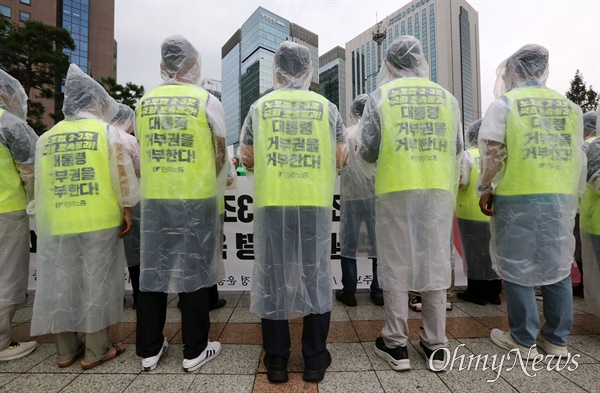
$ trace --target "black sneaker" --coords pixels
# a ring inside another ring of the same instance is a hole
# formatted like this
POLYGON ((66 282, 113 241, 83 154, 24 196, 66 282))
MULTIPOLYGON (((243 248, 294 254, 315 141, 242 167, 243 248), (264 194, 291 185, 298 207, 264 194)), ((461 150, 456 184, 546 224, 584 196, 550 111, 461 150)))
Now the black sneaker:
POLYGON ((288 372, 287 367, 288 363, 287 359, 278 356, 272 357, 265 355, 263 361, 267 370, 267 377, 270 382, 275 383, 283 383, 288 381, 288 372))
POLYGON ((384 306, 384 300, 383 295, 376 295, 372 293, 370 293, 370 298, 374 305, 375 304, 377 306, 384 306))
POLYGON ((383 359, 389 364, 391 368, 397 371, 408 370, 411 368, 410 363, 408 351, 406 347, 399 346, 395 348, 389 348, 386 346, 382 337, 378 337, 375 342, 375 352, 379 357, 383 359))
POLYGON ((479 305, 485 305, 487 304, 487 300, 483 298, 478 297, 471 292, 467 289, 467 290, 461 293, 456 294, 457 298, 464 301, 473 303, 479 305))
POLYGON ((430 370, 435 372, 444 371, 444 366, 446 365, 445 358, 445 351, 441 349, 434 351, 428 348, 421 342, 420 343, 421 347, 425 353, 426 357, 426 365, 430 370))
POLYGON ((350 307, 354 307, 358 305, 357 304, 356 298, 354 294, 348 294, 344 292, 342 291, 344 290, 337 290, 335 296, 337 300, 341 302, 345 305, 350 307))
POLYGON ((320 368, 316 370, 312 370, 307 368, 305 368, 303 375, 303 380, 307 382, 319 382, 323 380, 326 369, 330 366, 332 360, 331 355, 327 350, 326 356, 320 368))
POLYGON ((487 300, 490 304, 496 305, 500 305, 501 303, 501 299, 499 294, 494 294, 496 295, 488 295, 487 300))
POLYGON ((209 307, 209 311, 213 311, 214 310, 219 309, 225 306, 227 302, 225 299, 218 299, 216 303, 210 305, 209 307))

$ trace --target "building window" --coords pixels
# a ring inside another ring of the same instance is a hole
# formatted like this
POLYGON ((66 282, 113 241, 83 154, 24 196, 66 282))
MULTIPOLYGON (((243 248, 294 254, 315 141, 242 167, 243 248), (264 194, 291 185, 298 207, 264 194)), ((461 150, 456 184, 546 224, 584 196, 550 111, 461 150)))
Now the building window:
POLYGON ((10 7, 4 5, 0 5, 0 15, 1 15, 7 18, 11 18, 12 13, 10 7))
POLYGON ((31 16, 29 12, 21 11, 20 12, 19 17, 20 21, 25 22, 30 20, 31 16))
POLYGON ((31 5, 31 0, 20 0, 20 3, 28 5, 31 5))

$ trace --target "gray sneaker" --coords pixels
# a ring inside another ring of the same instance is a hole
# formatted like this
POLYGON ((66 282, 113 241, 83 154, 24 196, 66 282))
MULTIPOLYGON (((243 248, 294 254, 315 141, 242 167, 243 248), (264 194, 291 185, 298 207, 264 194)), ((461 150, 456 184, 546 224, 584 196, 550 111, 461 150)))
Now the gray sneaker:
POLYGON ((8 347, 0 352, 0 363, 15 360, 24 357, 28 355, 34 351, 38 345, 36 341, 18 343, 20 342, 11 342, 8 347))

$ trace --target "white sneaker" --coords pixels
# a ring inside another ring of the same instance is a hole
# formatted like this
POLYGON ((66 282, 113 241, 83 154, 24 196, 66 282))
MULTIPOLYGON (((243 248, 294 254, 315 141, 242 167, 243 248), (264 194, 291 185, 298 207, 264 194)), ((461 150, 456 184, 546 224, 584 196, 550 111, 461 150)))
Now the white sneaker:
POLYGON ((569 354, 568 350, 566 346, 562 346, 556 345, 550 342, 543 337, 541 333, 539 333, 536 339, 536 344, 545 352, 549 355, 557 356, 562 357, 562 356, 567 357, 569 354))
POLYGON ((220 353, 221 349, 221 344, 218 342, 211 342, 209 341, 205 349, 197 358, 193 359, 184 359, 182 365, 185 372, 190 372, 194 371, 198 369, 203 365, 214 358, 220 353))
POLYGON ((510 351, 516 348, 520 351, 522 358, 528 360, 533 360, 538 354, 537 350, 534 345, 530 348, 519 344, 515 342, 509 332, 505 332, 499 329, 493 329, 490 334, 490 337, 493 343, 504 349, 510 351))
POLYGON ((155 369, 156 369, 158 363, 161 357, 167 353, 168 351, 168 342, 166 338, 164 338, 163 346, 158 354, 154 356, 146 358, 142 358, 142 367, 143 371, 151 371, 155 369))
POLYGON ((22 343, 14 342, 10 342, 9 346, 5 349, 0 352, 0 363, 15 360, 24 357, 28 355, 34 351, 38 345, 36 341, 30 341, 28 342, 20 342, 22 343))

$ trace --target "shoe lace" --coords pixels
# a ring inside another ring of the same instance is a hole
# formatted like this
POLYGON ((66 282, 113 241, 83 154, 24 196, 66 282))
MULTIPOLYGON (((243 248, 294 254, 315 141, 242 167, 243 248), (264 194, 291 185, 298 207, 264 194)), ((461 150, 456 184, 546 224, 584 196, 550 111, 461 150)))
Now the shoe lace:
POLYGON ((8 347, 11 348, 18 347, 21 345, 17 342, 11 341, 8 347))

